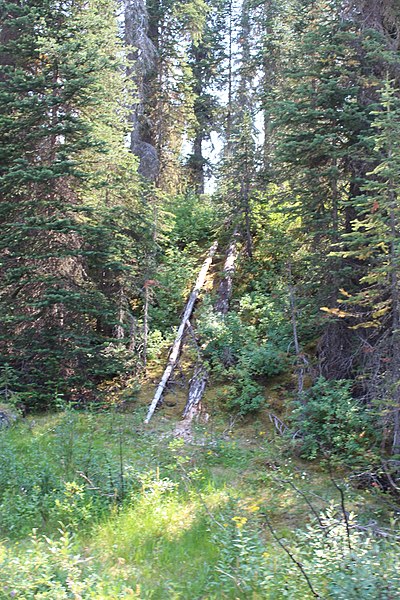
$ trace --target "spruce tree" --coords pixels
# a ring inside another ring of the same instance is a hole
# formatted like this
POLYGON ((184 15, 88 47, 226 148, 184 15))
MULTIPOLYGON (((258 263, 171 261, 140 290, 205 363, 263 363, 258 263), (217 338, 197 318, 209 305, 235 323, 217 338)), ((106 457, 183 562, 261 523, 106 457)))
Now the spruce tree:
POLYGON ((135 164, 128 161, 123 167, 116 164, 111 151, 117 137, 123 145, 122 117, 118 114, 118 100, 114 101, 116 89, 123 90, 113 0, 76 1, 30 0, 22 4, 3 0, 1 4, 2 36, 1 55, 0 99, 3 109, 0 118, 1 154, 0 181, 2 196, 0 210, 3 227, 0 250, 3 285, 0 293, 1 331, 0 341, 2 361, 8 362, 18 374, 20 389, 25 391, 28 404, 35 407, 48 405, 58 392, 76 398, 89 395, 101 377, 118 369, 115 362, 104 354, 118 320, 118 308, 113 287, 103 283, 118 278, 134 265, 121 256, 120 232, 130 228, 109 217, 117 208, 109 198, 115 194, 118 169, 131 169, 133 181, 135 164))
POLYGON ((400 285, 400 209, 398 200, 400 191, 400 107, 399 92, 392 81, 387 80, 381 92, 379 109, 372 112, 375 118, 370 137, 372 150, 370 159, 373 168, 368 174, 368 179, 362 187, 362 193, 357 199, 359 218, 353 222, 353 231, 346 236, 347 248, 342 255, 356 258, 364 267, 355 294, 343 294, 341 303, 347 311, 353 314, 353 328, 362 332, 363 339, 373 349, 363 366, 364 377, 368 375, 369 391, 373 399, 385 399, 384 419, 392 431, 392 448, 394 454, 400 454, 400 285))
POLYGON ((189 63, 192 73, 192 86, 194 97, 194 117, 192 151, 188 158, 189 178, 189 184, 194 188, 195 192, 200 194, 204 193, 205 178, 211 167, 205 155, 205 142, 210 141, 211 132, 218 129, 217 118, 219 104, 216 91, 221 87, 223 77, 221 70, 225 54, 224 44, 225 24, 225 0, 210 0, 207 2, 208 12, 200 39, 194 40, 189 50, 189 63))

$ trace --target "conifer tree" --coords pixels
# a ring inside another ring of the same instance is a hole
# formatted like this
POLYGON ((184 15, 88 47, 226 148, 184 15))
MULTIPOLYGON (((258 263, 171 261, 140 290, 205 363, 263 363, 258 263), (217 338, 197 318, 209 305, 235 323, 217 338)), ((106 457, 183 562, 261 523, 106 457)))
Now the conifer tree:
POLYGON ((198 194, 204 193, 205 175, 210 166, 205 156, 204 149, 205 142, 210 140, 211 132, 218 129, 217 119, 218 105, 217 92, 221 88, 223 79, 222 66, 225 57, 224 38, 226 29, 225 8, 226 0, 208 0, 207 5, 208 9, 202 34, 200 38, 192 43, 189 52, 189 62, 192 72, 194 103, 194 117, 192 151, 188 158, 189 180, 198 194))
POLYGON ((373 349, 364 365, 364 376, 368 374, 370 393, 374 399, 386 397, 385 419, 391 426, 393 434, 393 454, 400 454, 400 284, 400 209, 398 200, 400 189, 400 106, 399 93, 394 86, 394 82, 387 80, 381 92, 380 108, 372 113, 375 117, 370 138, 372 147, 371 162, 374 167, 368 174, 368 179, 362 187, 362 194, 357 198, 358 218, 353 224, 353 231, 346 237, 348 249, 342 255, 356 258, 364 267, 354 295, 345 294, 340 303, 354 315, 354 329, 361 330, 366 343, 373 349))
MULTIPOLYGON (((1 5, 1 21, 8 34, 2 36, 1 57, 0 97, 3 110, 0 118, 1 154, 0 181, 2 196, 0 210, 3 227, 0 251, 3 286, 0 293, 1 329, 0 341, 2 361, 9 362, 18 374, 20 388, 26 392, 28 404, 35 407, 47 405, 58 392, 74 397, 90 390, 100 378, 118 369, 115 360, 104 352, 114 336, 114 329, 118 322, 119 308, 112 281, 119 281, 128 271, 136 268, 132 251, 127 255, 125 240, 135 234, 135 221, 127 222, 122 218, 119 185, 128 175, 135 182, 135 164, 126 156, 117 162, 114 153, 117 142, 123 146, 124 120, 117 96, 122 96, 124 85, 120 75, 121 47, 118 42, 113 0, 67 0, 63 2, 29 0, 23 4, 2 0, 1 5)), ((130 197, 137 197, 137 184, 130 197)))
POLYGON ((251 227, 252 197, 255 187, 257 168, 257 154, 256 131, 254 122, 255 114, 254 84, 255 72, 255 66, 252 54, 251 35, 252 27, 250 3, 246 0, 242 3, 238 27, 237 43, 240 49, 240 56, 235 71, 235 88, 232 88, 232 82, 228 79, 228 91, 227 114, 225 133, 225 140, 220 178, 220 192, 222 200, 226 203, 230 220, 234 222, 244 238, 248 257, 252 256, 253 247, 251 227))

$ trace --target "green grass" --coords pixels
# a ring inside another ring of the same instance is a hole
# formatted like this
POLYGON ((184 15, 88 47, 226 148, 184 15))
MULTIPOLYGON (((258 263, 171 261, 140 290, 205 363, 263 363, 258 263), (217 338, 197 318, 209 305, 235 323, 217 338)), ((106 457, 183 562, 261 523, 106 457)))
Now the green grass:
MULTIPOLYGON (((94 414, 71 411, 27 419, 0 435, 0 598, 102 598, 203 599, 312 598, 304 578, 275 540, 266 525, 266 518, 276 533, 307 567, 318 591, 326 598, 373 598, 377 584, 374 580, 370 591, 349 588, 349 567, 344 565, 346 541, 338 507, 338 493, 327 474, 317 465, 310 465, 287 456, 284 443, 262 428, 262 424, 250 422, 227 434, 226 423, 215 421, 211 429, 197 427, 193 444, 186 445, 172 436, 173 423, 157 416, 151 427, 143 427, 141 409, 132 414, 110 413, 94 414), (326 546, 315 526, 315 519, 302 494, 306 495, 318 512, 331 510, 330 521, 339 545, 331 555, 324 556, 326 546), (347 577, 335 593, 336 580, 342 568, 347 577)), ((358 513, 360 521, 368 522, 372 515, 387 525, 391 516, 386 500, 373 490, 362 493, 352 489, 336 474, 346 493, 347 508, 358 513)), ((353 560, 369 557, 377 572, 375 580, 389 572, 389 591, 378 598, 398 598, 390 579, 398 549, 394 541, 385 551, 385 565, 370 546, 353 560)), ((354 537, 360 549, 365 542, 354 537)))

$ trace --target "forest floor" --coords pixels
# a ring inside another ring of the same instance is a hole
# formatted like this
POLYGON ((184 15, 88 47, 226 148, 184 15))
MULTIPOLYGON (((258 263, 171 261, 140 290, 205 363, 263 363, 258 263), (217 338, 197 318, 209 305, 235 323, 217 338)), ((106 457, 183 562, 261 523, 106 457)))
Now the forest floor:
MULTIPOLYGON (((175 436, 180 397, 176 406, 158 411, 148 426, 143 424, 148 399, 153 388, 142 391, 139 402, 124 412, 80 412, 72 410, 27 418, 0 435, 0 598, 75 598, 115 599, 119 597, 197 600, 279 598, 307 599, 317 596, 323 598, 370 598, 370 595, 330 595, 328 569, 321 563, 320 574, 314 565, 316 556, 305 557, 303 549, 314 547, 318 557, 324 546, 315 531, 316 515, 336 523, 336 537, 346 538, 339 487, 344 492, 346 513, 364 527, 371 523, 389 528, 393 512, 392 500, 373 488, 361 492, 351 485, 345 471, 335 471, 333 480, 321 463, 306 463, 290 455, 287 441, 276 435, 266 415, 239 421, 220 414, 213 414, 206 424, 194 424, 190 444, 175 436), (302 562, 310 577, 314 594, 301 572, 289 556, 288 551, 293 554, 302 553, 302 562)), ((357 544, 356 528, 351 534, 357 544)), ((338 566, 333 562, 330 568, 335 572, 338 566)), ((398 598, 395 594, 381 597, 398 598)))

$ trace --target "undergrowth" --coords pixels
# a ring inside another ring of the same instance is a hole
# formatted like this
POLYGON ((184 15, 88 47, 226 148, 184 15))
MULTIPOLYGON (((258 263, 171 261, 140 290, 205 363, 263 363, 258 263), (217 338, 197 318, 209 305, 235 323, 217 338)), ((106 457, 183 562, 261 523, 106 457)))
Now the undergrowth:
POLYGON ((303 463, 286 457, 282 443, 254 422, 251 433, 244 428, 228 433, 216 424, 212 434, 198 426, 193 445, 172 437, 169 425, 159 420, 157 430, 142 428, 138 415, 115 413, 92 414, 69 410, 55 414, 26 420, 0 434, 0 598, 49 599, 77 598, 198 599, 278 599, 337 598, 390 599, 400 597, 398 543, 394 536, 396 522, 380 491, 357 492, 340 478, 346 504, 344 512, 338 489, 316 464, 310 471, 303 463))

